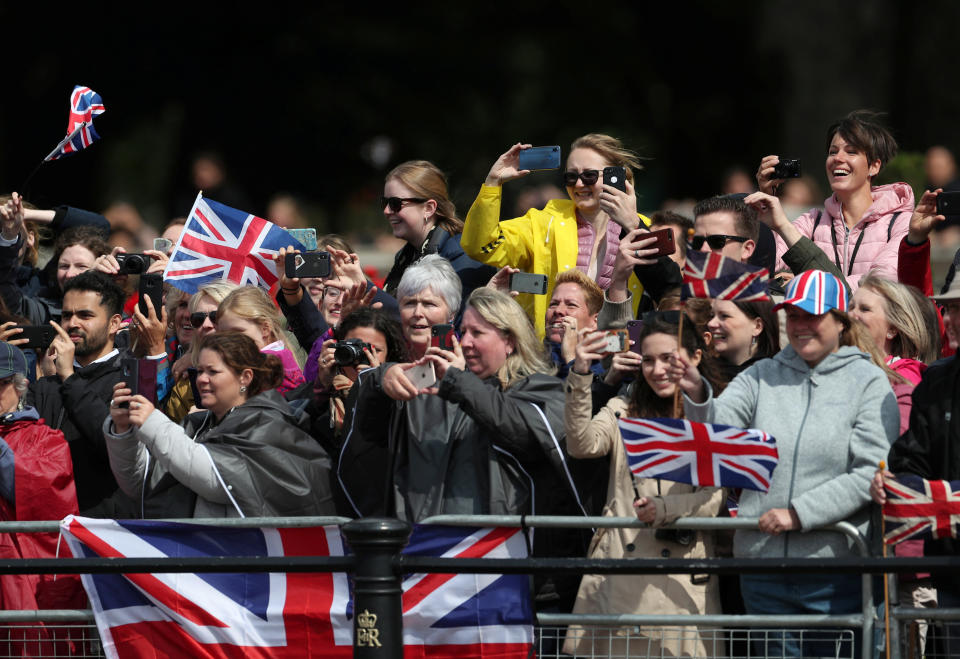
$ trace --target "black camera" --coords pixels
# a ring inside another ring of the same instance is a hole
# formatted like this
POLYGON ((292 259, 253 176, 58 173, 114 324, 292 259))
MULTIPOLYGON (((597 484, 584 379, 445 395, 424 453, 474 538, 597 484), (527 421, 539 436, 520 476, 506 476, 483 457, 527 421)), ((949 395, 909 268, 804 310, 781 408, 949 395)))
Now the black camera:
POLYGON ((801 175, 801 171, 800 160, 796 159, 790 160, 781 160, 774 166, 774 170, 770 178, 774 179, 799 178, 801 175))
POLYGON ((127 253, 118 253, 115 256, 119 266, 119 274, 143 274, 147 272, 153 257, 145 254, 137 253, 125 254, 127 253))
POLYGON ((372 346, 368 343, 356 338, 339 341, 334 345, 334 360, 337 365, 342 367, 347 366, 353 366, 370 363, 363 349, 373 350, 372 346))

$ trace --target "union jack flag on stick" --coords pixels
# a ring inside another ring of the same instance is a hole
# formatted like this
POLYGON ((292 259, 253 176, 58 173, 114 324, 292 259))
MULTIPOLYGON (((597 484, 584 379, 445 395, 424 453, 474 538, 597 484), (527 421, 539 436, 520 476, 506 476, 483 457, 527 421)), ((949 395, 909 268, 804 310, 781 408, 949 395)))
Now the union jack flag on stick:
POLYGON ((103 113, 105 109, 100 95, 85 86, 76 85, 71 95, 69 116, 66 136, 44 160, 44 162, 58 159, 62 157, 79 151, 89 146, 100 138, 93 126, 93 117, 103 113))
POLYGON ((735 301, 750 301, 769 300, 767 293, 767 285, 769 274, 767 268, 757 268, 740 263, 715 252, 688 251, 683 273, 682 300, 693 297, 702 298, 711 298, 735 301))
POLYGON ((618 421, 630 470, 637 478, 658 478, 700 486, 743 488, 765 492, 769 490, 772 473, 779 462, 775 439, 763 431, 722 425, 700 423, 682 419, 656 418, 652 419, 623 418, 618 421))
POLYGON ((202 286, 213 281, 226 280, 242 285, 256 285, 268 290, 278 281, 273 259, 281 248, 288 247, 306 251, 303 245, 280 227, 266 220, 202 197, 199 193, 164 273, 164 280, 187 293, 194 294, 202 286))
POLYGON ((912 538, 957 538, 960 521, 960 481, 927 480, 914 475, 904 475, 884 482, 887 498, 883 511, 886 530, 884 536, 886 544, 895 544, 912 538))

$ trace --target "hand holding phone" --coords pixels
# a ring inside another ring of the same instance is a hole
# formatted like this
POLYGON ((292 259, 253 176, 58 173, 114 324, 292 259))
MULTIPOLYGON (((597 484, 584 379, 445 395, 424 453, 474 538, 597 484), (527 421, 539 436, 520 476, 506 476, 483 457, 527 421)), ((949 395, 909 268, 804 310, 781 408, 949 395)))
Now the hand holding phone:
POLYGON ((620 166, 610 166, 603 169, 603 185, 609 185, 623 192, 626 192, 626 172, 624 167, 620 166))
POLYGON ((406 378, 416 387, 418 391, 434 386, 437 382, 434 365, 431 361, 426 363, 414 366, 406 371, 406 378))
POLYGON ((517 272, 510 275, 510 290, 513 291, 538 295, 545 295, 547 290, 547 275, 517 272))

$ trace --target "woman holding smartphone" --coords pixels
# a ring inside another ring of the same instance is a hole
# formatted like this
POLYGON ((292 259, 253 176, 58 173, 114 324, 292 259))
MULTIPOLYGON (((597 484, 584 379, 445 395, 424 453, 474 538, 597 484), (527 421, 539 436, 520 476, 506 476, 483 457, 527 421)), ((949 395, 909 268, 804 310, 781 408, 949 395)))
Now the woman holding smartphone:
MULTIPOLYGON (((568 453, 575 458, 610 458, 605 516, 638 517, 652 528, 598 529, 591 543, 589 558, 629 558, 662 557, 695 559, 713 556, 714 533, 656 530, 684 516, 716 516, 725 500, 720 488, 700 487, 653 478, 635 479, 630 471, 618 424, 620 417, 672 417, 675 382, 669 378, 671 361, 677 352, 706 373, 713 373, 712 364, 693 322, 686 318, 678 346, 679 311, 648 313, 640 333, 641 373, 625 396, 613 397, 596 415, 592 414, 591 376, 589 369, 592 361, 601 358, 606 335, 598 331, 582 336, 565 388, 565 427, 568 453)), ((664 574, 642 575, 585 575, 581 582, 573 614, 645 613, 676 614, 712 614, 721 611, 717 577, 691 579, 690 575, 664 574)), ((658 628, 641 628, 639 635, 616 631, 612 638, 596 636, 583 627, 570 626, 563 651, 577 656, 715 656, 721 651, 719 632, 689 633, 662 635, 658 628)))
POLYGON ((474 289, 485 284, 496 271, 469 258, 461 247, 459 237, 464 225, 449 197, 446 177, 436 165, 424 160, 414 160, 397 165, 386 177, 383 190, 382 209, 395 237, 405 240, 406 244, 395 256, 394 264, 384 283, 384 291, 395 297, 402 275, 408 267, 427 254, 436 253, 450 261, 461 281, 464 301, 474 289))
MULTIPOLYGON (((852 112, 829 128, 827 134, 826 175, 833 193, 824 203, 824 210, 812 209, 793 222, 793 226, 803 235, 813 240, 828 256, 842 273, 852 290, 856 290, 861 277, 871 272, 893 280, 897 279, 898 252, 901 241, 907 234, 914 205, 914 195, 910 186, 903 182, 877 186, 872 185, 873 179, 896 154, 897 145, 889 131, 879 123, 877 114, 861 110, 852 112)), ((784 179, 776 178, 780 156, 770 155, 762 159, 756 176, 761 193, 772 194, 784 179)), ((787 270, 782 258, 788 247, 779 235, 775 235, 777 246, 777 270, 787 270)))
MULTIPOLYGON (((569 199, 549 201, 543 210, 532 208, 523 217, 500 221, 502 184, 529 174, 529 170, 520 169, 519 156, 530 144, 516 144, 498 158, 491 168, 464 224, 461 246, 468 256, 498 268, 509 265, 530 273, 545 274, 548 280, 546 295, 520 294, 518 300, 532 320, 541 339, 545 333, 544 318, 557 274, 572 268, 581 269, 605 290, 610 286, 621 237, 637 243, 632 255, 632 265, 670 267, 658 264, 654 239, 641 240, 649 219, 637 213, 633 186, 634 170, 640 170, 639 159, 616 138, 601 134, 589 134, 575 140, 571 145, 563 178, 569 199), (604 183, 603 170, 608 167, 622 167, 626 178, 625 191, 604 183)), ((680 283, 658 272, 641 282, 634 274, 629 283, 635 312, 645 285, 655 301, 662 297, 662 281, 680 283)))

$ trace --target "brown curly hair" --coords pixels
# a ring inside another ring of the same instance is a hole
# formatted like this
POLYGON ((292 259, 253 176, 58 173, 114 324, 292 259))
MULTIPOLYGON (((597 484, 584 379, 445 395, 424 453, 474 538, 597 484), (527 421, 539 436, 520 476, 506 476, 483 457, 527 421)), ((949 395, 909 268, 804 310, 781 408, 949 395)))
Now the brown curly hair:
POLYGON ((217 353, 229 369, 238 377, 246 368, 253 372, 253 378, 247 388, 247 398, 252 397, 264 391, 278 387, 282 382, 284 373, 282 363, 277 356, 261 353, 253 339, 238 331, 231 330, 222 332, 215 332, 202 338, 199 344, 199 350, 211 350, 217 353))

